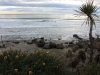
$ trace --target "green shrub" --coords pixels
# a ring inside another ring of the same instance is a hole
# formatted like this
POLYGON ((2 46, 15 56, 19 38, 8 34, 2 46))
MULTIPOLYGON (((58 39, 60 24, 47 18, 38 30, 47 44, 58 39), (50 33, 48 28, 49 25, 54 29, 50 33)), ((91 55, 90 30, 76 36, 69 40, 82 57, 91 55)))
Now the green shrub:
POLYGON ((91 63, 89 64, 84 68, 83 75, 100 75, 100 63, 91 63))
POLYGON ((98 63, 100 63, 100 54, 99 54, 95 56, 95 61, 98 63))
POLYGON ((78 54, 77 58, 81 60, 83 61, 81 62, 85 62, 86 58, 85 52, 81 50, 78 52, 78 54))
POLYGON ((78 65, 79 61, 78 59, 73 59, 71 63, 71 67, 74 68, 78 65))
POLYGON ((0 54, 0 75, 64 75, 63 65, 62 65, 60 60, 54 55, 56 54, 49 54, 49 52, 43 52, 42 50, 38 52, 34 52, 29 54, 25 52, 22 53, 21 51, 16 51, 18 50, 12 51, 14 50, 8 50, 10 51, 5 51, 0 54))

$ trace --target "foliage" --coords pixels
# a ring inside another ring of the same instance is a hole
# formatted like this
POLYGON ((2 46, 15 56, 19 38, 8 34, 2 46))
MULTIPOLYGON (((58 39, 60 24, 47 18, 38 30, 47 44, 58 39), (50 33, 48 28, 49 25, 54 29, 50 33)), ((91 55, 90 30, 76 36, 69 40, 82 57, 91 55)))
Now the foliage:
POLYGON ((100 63, 100 54, 99 54, 95 56, 95 61, 98 63, 100 63))
POLYGON ((49 54, 49 52, 43 52, 42 50, 38 52, 34 52, 29 54, 25 52, 22 53, 21 51, 17 51, 9 50, 10 51, 5 51, 0 54, 0 75, 62 75, 63 71, 62 70, 63 67, 60 60, 58 58, 57 59, 55 54, 50 55, 52 54, 49 54))
POLYGON ((82 25, 85 23, 89 25, 92 25, 90 23, 92 18, 92 23, 95 25, 94 17, 99 17, 95 14, 99 8, 95 5, 93 4, 94 2, 94 0, 87 0, 86 4, 81 4, 83 5, 79 7, 79 12, 78 10, 74 10, 79 13, 80 16, 84 16, 83 15, 87 16, 87 18, 82 25), (91 17, 91 18, 90 19, 90 17, 91 17))
POLYGON ((100 63, 89 63, 89 65, 88 65, 84 68, 83 75, 100 75, 100 63))
POLYGON ((81 50, 78 52, 78 54, 77 58, 81 60, 83 61, 81 62, 85 62, 86 58, 85 52, 81 50))
POLYGON ((79 61, 78 59, 74 59, 71 63, 71 67, 74 68, 78 65, 79 61))
POLYGON ((96 12, 98 8, 96 7, 98 6, 93 5, 93 0, 91 1, 88 0, 85 5, 84 3, 82 6, 82 7, 79 8, 81 12, 85 14, 90 15, 96 12))

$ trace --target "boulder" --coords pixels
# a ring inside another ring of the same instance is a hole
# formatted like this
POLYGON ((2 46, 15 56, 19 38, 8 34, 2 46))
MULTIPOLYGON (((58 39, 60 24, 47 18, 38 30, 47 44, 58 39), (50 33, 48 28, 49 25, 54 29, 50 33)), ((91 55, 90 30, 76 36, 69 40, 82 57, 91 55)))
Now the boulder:
POLYGON ((44 37, 39 38, 42 40, 44 40, 44 37))
POLYGON ((56 44, 52 42, 49 43, 50 48, 56 48, 56 44))
POLYGON ((15 41, 12 43, 19 44, 19 41, 15 41))
POLYGON ((83 48, 83 45, 80 43, 75 44, 80 48, 83 48))
POLYGON ((5 48, 6 47, 5 44, 0 44, 0 48, 5 48))
POLYGON ((46 49, 50 49, 50 45, 49 44, 45 44, 43 48, 46 49))
POLYGON ((46 43, 42 40, 38 41, 36 42, 38 43, 36 43, 38 47, 43 47, 45 44, 46 43))
POLYGON ((31 42, 27 42, 27 44, 34 44, 31 42))
POLYGON ((81 40, 83 39, 76 34, 73 34, 73 37, 77 39, 81 40))
POLYGON ((57 44, 56 47, 58 49, 63 49, 64 47, 63 43, 59 44, 57 44))
POLYGON ((35 43, 37 42, 37 39, 34 39, 30 42, 35 43))
POLYGON ((70 46, 71 45, 75 44, 73 42, 69 42, 70 46))
POLYGON ((74 44, 72 41, 68 43, 68 47, 72 47, 74 44))
POLYGON ((65 42, 65 44, 69 44, 69 42, 65 42))

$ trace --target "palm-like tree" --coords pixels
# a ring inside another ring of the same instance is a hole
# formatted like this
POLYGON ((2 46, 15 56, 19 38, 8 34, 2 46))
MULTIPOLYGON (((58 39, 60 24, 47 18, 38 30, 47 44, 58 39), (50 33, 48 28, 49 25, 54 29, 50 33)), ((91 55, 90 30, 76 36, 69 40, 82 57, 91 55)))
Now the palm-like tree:
POLYGON ((95 13, 97 12, 98 8, 97 6, 93 4, 94 2, 94 0, 90 1, 88 0, 88 2, 87 0, 85 4, 81 4, 83 5, 79 7, 79 11, 76 10, 76 12, 78 12, 80 16, 83 15, 84 15, 88 18, 86 18, 85 23, 89 25, 90 27, 89 35, 90 45, 91 53, 90 54, 90 58, 89 62, 92 62, 93 52, 93 39, 92 34, 93 24, 95 27, 95 24, 94 17, 98 17, 95 13))

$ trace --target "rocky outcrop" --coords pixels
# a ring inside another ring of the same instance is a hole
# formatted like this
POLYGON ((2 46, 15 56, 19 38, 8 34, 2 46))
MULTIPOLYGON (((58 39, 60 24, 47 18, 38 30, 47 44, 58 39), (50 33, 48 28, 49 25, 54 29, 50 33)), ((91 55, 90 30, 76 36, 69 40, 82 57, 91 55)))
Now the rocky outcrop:
POLYGON ((44 39, 38 39, 36 43, 38 47, 43 47, 45 44, 44 39))
POLYGON ((73 34, 73 37, 79 40, 81 40, 83 39, 76 34, 73 34))
POLYGON ((45 44, 43 48, 46 49, 50 49, 50 45, 49 44, 45 44))
POLYGON ((49 43, 50 48, 56 48, 56 44, 52 42, 49 43))
POLYGON ((59 44, 57 44, 56 47, 58 49, 63 49, 64 47, 63 43, 59 44))

